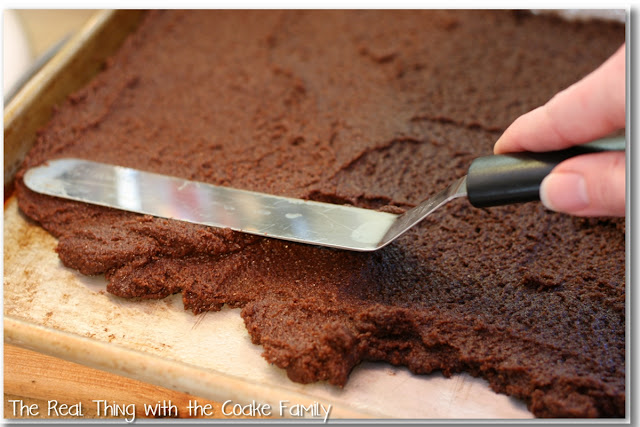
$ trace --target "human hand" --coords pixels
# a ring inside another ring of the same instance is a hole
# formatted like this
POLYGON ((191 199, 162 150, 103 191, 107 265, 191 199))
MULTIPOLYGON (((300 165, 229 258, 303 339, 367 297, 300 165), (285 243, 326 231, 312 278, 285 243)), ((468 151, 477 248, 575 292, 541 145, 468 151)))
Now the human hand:
MULTIPOLYGON (((544 105, 525 114, 514 121, 497 141, 493 149, 496 154, 521 151, 537 152, 558 150, 589 142, 608 135, 625 127, 625 44, 614 55, 589 75, 556 95, 544 105)), ((540 197, 543 204, 551 210, 582 216, 625 216, 625 152, 604 152, 574 157, 561 163, 541 182, 540 197)))

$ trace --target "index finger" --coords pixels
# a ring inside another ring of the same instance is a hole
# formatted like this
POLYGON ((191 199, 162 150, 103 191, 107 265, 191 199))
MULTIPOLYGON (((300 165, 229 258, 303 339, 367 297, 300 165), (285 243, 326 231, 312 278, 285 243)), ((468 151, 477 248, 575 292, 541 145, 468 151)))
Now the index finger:
POLYGON ((515 120, 497 141, 493 149, 496 154, 509 152, 524 151, 536 152, 557 150, 584 143, 606 136, 615 131, 625 127, 625 45, 623 44, 604 64, 578 82, 554 96, 550 101, 515 120))

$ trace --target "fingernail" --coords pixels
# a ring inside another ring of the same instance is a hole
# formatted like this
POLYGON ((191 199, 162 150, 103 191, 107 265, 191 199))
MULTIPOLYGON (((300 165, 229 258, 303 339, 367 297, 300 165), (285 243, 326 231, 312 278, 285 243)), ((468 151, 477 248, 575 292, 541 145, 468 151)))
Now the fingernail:
POLYGON ((581 174, 569 172, 558 172, 552 173, 545 177, 541 183, 540 190, 540 199, 544 206, 553 211, 568 213, 576 213, 590 206, 585 180, 581 174))

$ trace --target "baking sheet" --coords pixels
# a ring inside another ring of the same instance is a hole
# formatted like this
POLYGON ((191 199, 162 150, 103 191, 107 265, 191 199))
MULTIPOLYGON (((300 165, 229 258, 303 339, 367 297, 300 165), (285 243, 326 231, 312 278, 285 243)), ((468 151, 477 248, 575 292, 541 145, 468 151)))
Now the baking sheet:
POLYGON ((282 400, 309 405, 315 403, 333 406, 329 418, 398 418, 421 419, 454 418, 464 419, 501 418, 533 418, 521 401, 492 392, 485 381, 465 374, 445 378, 439 373, 428 375, 413 375, 408 370, 381 363, 365 363, 355 368, 346 386, 342 389, 323 382, 306 385, 290 382, 283 370, 269 364, 261 357, 261 347, 252 344, 238 310, 225 308, 221 311, 196 315, 184 310, 180 294, 160 300, 147 301, 122 299, 105 293, 105 277, 87 277, 63 266, 55 253, 56 239, 19 212, 14 197, 4 207, 4 295, 5 341, 86 365, 216 401, 261 402, 277 407, 282 400))
MULTIPOLYGON (((105 277, 88 277, 62 266, 55 252, 56 239, 19 212, 16 200, 12 197, 4 205, 4 330, 6 342, 132 378, 216 401, 253 402, 267 403, 275 407, 286 400, 306 405, 332 405, 330 419, 348 418, 467 419, 505 418, 510 419, 533 418, 522 401, 492 392, 485 381, 462 373, 445 379, 439 372, 429 375, 413 375, 405 368, 379 363, 364 363, 354 369, 346 386, 342 389, 323 382, 306 385, 290 382, 283 370, 269 364, 261 357, 262 348, 252 344, 238 310, 228 309, 196 315, 184 310, 180 295, 154 301, 127 300, 107 294, 105 277)), ((51 106, 95 72, 100 55, 106 55, 135 23, 138 12, 106 12, 98 12, 88 25, 16 98, 5 110, 5 186, 34 139, 35 130, 46 122, 51 106)))

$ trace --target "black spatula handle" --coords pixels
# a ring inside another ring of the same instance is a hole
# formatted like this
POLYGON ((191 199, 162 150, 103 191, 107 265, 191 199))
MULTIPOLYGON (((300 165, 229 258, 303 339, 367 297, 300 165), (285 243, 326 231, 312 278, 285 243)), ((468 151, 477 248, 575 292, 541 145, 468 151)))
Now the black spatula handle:
POLYGON ((607 151, 625 151, 625 137, 614 137, 599 140, 586 144, 559 151, 536 153, 530 152, 488 156, 475 159, 468 170, 467 179, 467 193, 470 203, 477 207, 485 207, 539 200, 539 189, 542 181, 556 165, 569 158, 579 155, 607 151))

